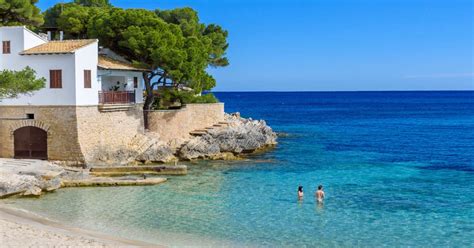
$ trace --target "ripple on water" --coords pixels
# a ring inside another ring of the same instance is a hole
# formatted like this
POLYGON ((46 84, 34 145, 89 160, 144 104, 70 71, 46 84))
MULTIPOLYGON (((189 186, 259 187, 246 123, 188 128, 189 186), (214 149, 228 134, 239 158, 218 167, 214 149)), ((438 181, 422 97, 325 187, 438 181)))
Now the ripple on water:
POLYGON ((427 93, 237 93, 222 93, 217 96, 225 103, 228 112, 240 111, 242 115, 265 119, 279 132, 288 133, 290 137, 282 138, 276 149, 241 161, 229 162, 208 161, 189 164, 189 176, 172 178, 165 184, 149 187, 97 188, 65 189, 38 199, 9 200, 15 205, 75 225, 129 238, 174 245, 235 246, 353 247, 408 246, 472 247, 474 240, 474 179, 472 154, 474 154, 474 93, 445 92, 427 93), (314 189, 323 183, 327 196, 324 205, 316 204, 313 197, 314 189), (299 202, 295 196, 298 184, 304 185, 305 198, 299 202))

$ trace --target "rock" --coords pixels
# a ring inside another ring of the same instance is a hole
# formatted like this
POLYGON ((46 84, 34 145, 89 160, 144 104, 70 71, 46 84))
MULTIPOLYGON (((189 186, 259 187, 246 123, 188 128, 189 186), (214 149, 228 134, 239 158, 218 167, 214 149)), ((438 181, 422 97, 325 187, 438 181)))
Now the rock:
POLYGON ((63 168, 46 161, 24 160, 4 159, 0 159, 0 198, 16 194, 31 195, 39 195, 44 190, 48 191, 56 189, 60 187, 60 176, 65 172, 63 168))
POLYGON ((155 143, 142 153, 135 158, 136 160, 144 162, 160 162, 165 163, 175 161, 176 159, 171 148, 167 145, 161 142, 155 142, 155 143))
POLYGON ((194 138, 188 142, 180 149, 178 153, 180 158, 185 160, 189 160, 199 158, 208 158, 212 156, 217 156, 221 152, 218 144, 214 142, 210 136, 206 135, 205 136, 194 138))
POLYGON ((277 137, 275 132, 262 120, 258 121, 249 119, 242 118, 237 114, 226 115, 224 120, 228 123, 227 127, 216 129, 212 129, 202 136, 196 137, 192 139, 181 147, 178 153, 179 157, 187 160, 199 158, 220 159, 232 159, 231 153, 234 159, 236 154, 246 153, 250 153, 262 148, 275 145, 277 137))
POLYGON ((59 189, 61 186, 61 180, 58 178, 54 178, 54 179, 46 181, 43 183, 41 188, 46 191, 49 192, 59 189))
POLYGON ((0 198, 2 198, 13 194, 22 193, 29 189, 32 186, 40 184, 39 180, 33 176, 29 175, 19 175, 15 172, 9 173, 2 172, 0 175, 0 198))
POLYGON ((32 186, 28 188, 23 194, 23 196, 40 196, 42 191, 42 189, 36 186, 32 186))
POLYGON ((137 134, 128 146, 124 146, 112 151, 109 147, 97 147, 94 154, 87 160, 89 165, 100 166, 115 166, 119 165, 124 166, 137 164, 136 161, 147 162, 157 162, 164 163, 176 160, 173 150, 166 144, 160 141, 152 135, 151 136, 139 135, 137 134))
POLYGON ((241 159, 232 153, 228 152, 224 152, 216 155, 213 155, 209 156, 209 159, 214 160, 236 160, 241 159))

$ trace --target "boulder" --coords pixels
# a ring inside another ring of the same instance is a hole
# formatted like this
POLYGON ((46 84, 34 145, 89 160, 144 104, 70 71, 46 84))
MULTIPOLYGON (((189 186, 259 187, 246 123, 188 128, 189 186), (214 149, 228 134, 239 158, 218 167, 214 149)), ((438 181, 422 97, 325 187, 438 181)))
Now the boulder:
POLYGON ((262 120, 254 120, 242 118, 237 114, 226 115, 224 120, 228 123, 227 127, 218 128, 209 130, 207 133, 201 136, 193 138, 182 146, 178 153, 179 158, 188 160, 198 158, 221 159, 230 159, 233 157, 228 154, 233 154, 250 153, 262 148, 274 145, 276 144, 277 134, 262 120))
POLYGON ((144 162, 158 162, 165 163, 175 161, 176 159, 171 148, 167 145, 161 142, 157 141, 142 153, 136 157, 136 160, 144 162))
POLYGON ((179 158, 186 160, 190 160, 200 158, 208 158, 212 156, 217 156, 221 152, 218 144, 209 136, 205 134, 205 136, 194 138, 187 142, 178 152, 179 158))
POLYGON ((40 196, 42 191, 43 190, 39 187, 35 186, 32 186, 30 187, 21 195, 26 196, 40 196))
POLYGON ((30 195, 40 195, 43 190, 48 191, 54 190, 60 187, 61 183, 60 177, 65 172, 63 168, 46 161, 3 159, 0 158, 0 198, 16 194, 30 195))

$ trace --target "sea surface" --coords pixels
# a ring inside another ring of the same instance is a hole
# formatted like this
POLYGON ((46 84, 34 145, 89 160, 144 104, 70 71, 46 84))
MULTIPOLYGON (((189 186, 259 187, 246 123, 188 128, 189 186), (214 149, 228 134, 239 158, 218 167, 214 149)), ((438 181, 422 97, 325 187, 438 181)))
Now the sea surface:
POLYGON ((5 200, 10 204, 68 224, 124 237, 174 246, 190 245, 213 246, 229 245, 233 246, 302 247, 378 247, 382 246, 445 247, 474 247, 474 92, 466 92, 358 92, 216 93, 228 112, 240 112, 242 116, 266 120, 280 135, 278 146, 269 152, 255 155, 243 161, 225 162, 221 161, 189 163, 189 175, 172 177, 164 185, 145 187, 91 188, 64 189, 37 199, 23 199, 5 200), (324 204, 317 204, 313 196, 316 188, 322 183, 327 197, 324 204), (305 198, 299 202, 296 195, 298 184, 304 186, 305 198))

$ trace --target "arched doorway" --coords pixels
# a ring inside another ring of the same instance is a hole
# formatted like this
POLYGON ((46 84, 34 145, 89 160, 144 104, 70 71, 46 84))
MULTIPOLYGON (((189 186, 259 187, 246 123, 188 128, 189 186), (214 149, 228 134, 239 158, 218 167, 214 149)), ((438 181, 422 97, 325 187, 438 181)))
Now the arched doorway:
POLYGON ((48 159, 47 150, 47 132, 39 128, 31 126, 27 126, 18 129, 14 131, 14 154, 15 158, 42 159, 48 159))

